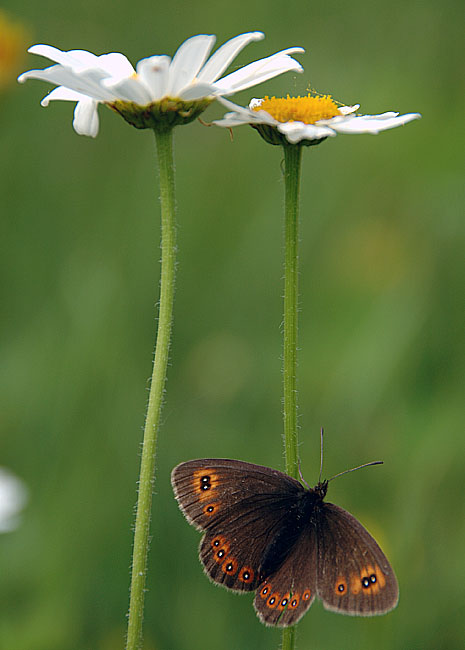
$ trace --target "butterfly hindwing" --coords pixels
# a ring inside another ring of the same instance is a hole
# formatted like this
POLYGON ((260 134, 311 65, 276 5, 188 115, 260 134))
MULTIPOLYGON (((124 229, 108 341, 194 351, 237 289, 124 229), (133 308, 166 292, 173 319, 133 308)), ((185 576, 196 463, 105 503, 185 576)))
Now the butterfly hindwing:
POLYGON ((375 540, 361 524, 350 513, 332 503, 323 503, 318 521, 318 558, 317 595, 321 598, 326 609, 349 615, 369 616, 386 613, 395 607, 398 601, 398 586, 396 577, 389 562, 375 540))
POLYGON ((309 608, 316 596, 317 572, 317 541, 314 527, 309 525, 304 528, 288 553, 285 560, 274 573, 267 577, 263 583, 258 587, 254 602, 254 606, 261 621, 267 625, 286 627, 296 624, 309 608))
POLYGON ((230 508, 212 524, 200 543, 200 558, 208 575, 214 581, 232 590, 247 591, 256 589, 261 581, 261 563, 267 547, 271 544, 279 529, 284 525, 293 497, 288 495, 261 494, 245 498, 230 508))
POLYGON ((233 590, 248 591, 256 589, 260 581, 260 565, 265 551, 277 533, 283 526, 296 494, 303 492, 302 486, 295 480, 276 470, 239 461, 216 459, 204 459, 180 464, 172 471, 172 482, 176 497, 183 512, 190 523, 206 532, 200 544, 200 558, 207 574, 213 581, 233 590))

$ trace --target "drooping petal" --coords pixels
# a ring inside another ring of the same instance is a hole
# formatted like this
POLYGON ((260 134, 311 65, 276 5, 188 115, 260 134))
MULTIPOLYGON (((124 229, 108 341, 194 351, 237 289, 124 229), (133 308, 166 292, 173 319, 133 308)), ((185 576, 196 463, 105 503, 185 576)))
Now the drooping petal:
POLYGON ((261 32, 251 32, 243 34, 231 39, 221 46, 210 58, 198 74, 198 80, 211 83, 217 80, 243 48, 251 42, 262 40, 265 35, 261 32))
POLYGON ((221 94, 228 95, 261 83, 287 71, 303 72, 303 68, 298 62, 288 55, 288 53, 297 53, 305 51, 301 48, 291 48, 252 63, 230 74, 216 82, 221 94))
POLYGON ((199 71, 204 64, 215 42, 216 37, 212 35, 198 35, 189 39, 182 44, 177 51, 170 66, 168 88, 168 95, 172 97, 176 97, 179 91, 184 88, 193 81, 199 71))
POLYGON ((60 65, 56 65, 43 69, 35 69, 24 72, 17 79, 19 83, 23 83, 29 79, 35 79, 42 80, 57 84, 67 83, 73 76, 72 72, 60 65))
POLYGON ((150 93, 152 101, 157 101, 167 96, 169 73, 169 68, 171 60, 169 56, 164 55, 162 56, 154 56, 143 59, 136 65, 136 70, 142 81, 148 89, 150 93))
POLYGON ((80 135, 85 135, 96 138, 99 128, 98 106, 98 102, 92 99, 86 98, 85 100, 79 101, 76 105, 74 112, 73 127, 76 132, 80 135))
POLYGON ((24 73, 18 77, 18 81, 22 83, 28 79, 35 79, 47 81, 54 84, 64 86, 98 100, 103 101, 109 101, 115 98, 110 92, 100 85, 104 73, 100 70, 90 69, 82 73, 76 73, 70 68, 60 65, 56 65, 40 70, 31 70, 24 73))

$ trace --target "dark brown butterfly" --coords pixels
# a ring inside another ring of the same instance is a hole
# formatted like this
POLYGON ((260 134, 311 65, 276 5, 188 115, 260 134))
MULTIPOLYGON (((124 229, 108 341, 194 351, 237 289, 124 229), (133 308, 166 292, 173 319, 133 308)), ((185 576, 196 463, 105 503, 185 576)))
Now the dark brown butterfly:
POLYGON ((354 517, 342 508, 324 501, 329 481, 320 481, 313 489, 304 487, 300 482, 277 470, 240 461, 224 459, 200 459, 182 463, 173 469, 171 480, 176 498, 189 523, 206 533, 201 540, 199 555, 207 574, 212 581, 234 591, 256 591, 254 606, 261 621, 266 624, 284 627, 294 625, 308 609, 317 595, 326 609, 344 614, 366 616, 383 614, 394 608, 398 601, 398 584, 392 567, 374 539, 354 517))

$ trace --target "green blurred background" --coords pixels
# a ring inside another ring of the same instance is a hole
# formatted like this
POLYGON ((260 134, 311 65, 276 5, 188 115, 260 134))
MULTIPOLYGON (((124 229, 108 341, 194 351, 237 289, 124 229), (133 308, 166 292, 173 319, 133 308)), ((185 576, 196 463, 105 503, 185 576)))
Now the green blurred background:
MULTIPOLYGON (((304 75, 288 74, 235 98, 239 103, 264 94, 304 93, 309 84, 345 103, 361 103, 363 112, 420 111, 424 119, 378 136, 341 136, 304 151, 301 206, 300 452, 303 474, 310 484, 318 479, 320 426, 326 430, 325 476, 376 458, 386 463, 333 482, 328 498, 354 513, 380 541, 398 574, 402 594, 396 611, 370 620, 336 616, 316 602, 298 627, 298 650, 378 649, 451 650, 462 648, 465 599, 463 355, 464 203, 462 176, 464 95, 460 83, 463 4, 457 1, 331 2, 203 2, 79 2, 12 0, 2 6, 28 29, 27 42, 104 52, 121 50, 134 62, 150 54, 172 53, 185 38, 197 33, 216 33, 220 44, 240 32, 261 29, 267 40, 246 47, 233 68, 292 45, 305 46, 304 75)), ((73 105, 60 101, 43 110, 38 103, 51 87, 34 80, 2 89, 0 114, 2 245, 0 462, 26 481, 30 497, 19 529, 0 537, 0 649, 11 650, 115 650, 123 647, 140 442, 151 367, 159 276, 159 212, 153 135, 132 128, 103 107, 97 140, 76 136, 71 127, 73 105)), ((179 259, 172 354, 159 446, 145 625, 145 650, 268 650, 279 647, 280 633, 257 622, 250 595, 240 597, 210 585, 197 559, 198 533, 185 522, 173 497, 168 475, 175 464, 195 457, 233 457, 283 469, 281 430, 282 208, 281 149, 266 145, 251 128, 236 129, 232 143, 228 132, 194 123, 175 132, 179 237, 179 259)), ((14 73, 49 64, 39 57, 25 56, 14 73)), ((222 116, 221 107, 210 107, 204 119, 222 116)))

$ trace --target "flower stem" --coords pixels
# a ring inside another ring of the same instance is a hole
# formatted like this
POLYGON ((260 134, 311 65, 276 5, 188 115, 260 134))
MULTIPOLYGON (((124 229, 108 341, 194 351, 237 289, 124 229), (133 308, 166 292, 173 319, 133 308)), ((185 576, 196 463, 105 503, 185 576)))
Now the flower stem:
POLYGON ((136 650, 141 647, 148 551, 157 436, 161 412, 168 360, 173 316, 176 242, 173 153, 172 148, 172 131, 155 131, 158 159, 161 200, 161 247, 162 251, 159 312, 152 377, 143 438, 135 528, 126 650, 136 650))
MULTIPOLYGON (((298 223, 300 174, 302 147, 298 145, 284 145, 285 172, 285 273, 284 302, 284 337, 283 360, 283 389, 284 395, 283 404, 284 426, 285 461, 287 474, 295 478, 298 476, 298 438, 297 434, 298 424, 297 389, 296 383, 297 361, 298 309, 298 223)), ((282 640, 282 650, 295 650, 295 627, 283 629, 282 640)))
POLYGON ((284 299, 284 346, 283 353, 284 425, 284 432, 286 471, 288 475, 297 478, 298 474, 297 414, 297 394, 296 379, 297 357, 298 311, 298 221, 300 170, 302 147, 298 145, 284 145, 285 167, 285 276, 284 299))
POLYGON ((292 650, 295 648, 296 630, 296 626, 283 629, 282 638, 282 643, 281 650, 292 650))

